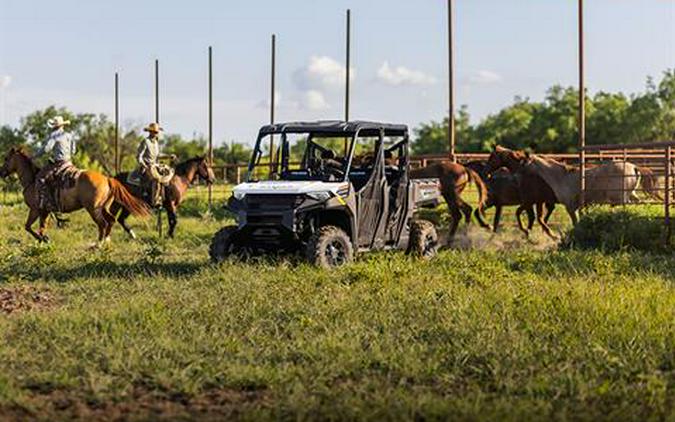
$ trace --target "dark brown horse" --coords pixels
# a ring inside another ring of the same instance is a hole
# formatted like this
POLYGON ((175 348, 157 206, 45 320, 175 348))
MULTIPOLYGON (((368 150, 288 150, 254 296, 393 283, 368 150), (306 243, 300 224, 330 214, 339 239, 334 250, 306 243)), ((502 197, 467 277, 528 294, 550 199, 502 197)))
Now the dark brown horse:
MULTIPOLYGON (((173 237, 177 223, 177 209, 183 201, 187 190, 197 177, 209 184, 215 183, 215 177, 213 171, 209 165, 208 160, 205 156, 199 156, 178 164, 175 168, 175 174, 165 189, 162 206, 167 212, 169 223, 169 229, 168 233, 169 237, 173 237)), ((119 212, 117 220, 120 224, 131 237, 135 239, 137 237, 133 231, 126 223, 129 213, 124 209, 120 209, 119 204, 115 203, 112 210, 115 216, 119 212)), ((139 186, 130 184, 128 181, 129 172, 118 174, 115 178, 125 185, 137 198, 143 198, 143 189, 139 186)))
MULTIPOLYGON (((437 163, 424 168, 411 170, 410 175, 411 179, 436 178, 440 180, 441 189, 441 193, 448 206, 452 221, 450 229, 450 237, 454 236, 463 214, 467 224, 470 224, 473 208, 461 198, 461 194, 469 183, 474 182, 479 194, 478 210, 482 210, 487 200, 488 190, 485 184, 479 175, 474 171, 460 164, 454 163, 437 163)), ((474 213, 481 227, 489 229, 491 227, 483 219, 482 211, 474 213)))
MULTIPOLYGON (((529 170, 527 166, 529 159, 527 154, 521 151, 515 151, 496 145, 489 158, 487 164, 487 172, 492 173, 503 167, 507 168, 511 173, 519 176, 519 189, 521 202, 521 206, 531 211, 532 207, 536 207, 536 215, 537 221, 548 236, 552 238, 556 238, 551 229, 547 224, 550 217, 554 210, 557 199, 555 194, 549 185, 538 175, 529 170), (544 204, 548 210, 544 216, 544 204)), ((523 231, 528 235, 533 223, 531 219, 528 223, 528 229, 523 231)))
MULTIPOLYGON (((520 188, 521 178, 520 174, 514 174, 505 167, 500 168, 492 172, 492 175, 488 170, 488 164, 486 160, 479 160, 466 163, 465 166, 475 171, 482 177, 488 189, 488 198, 486 202, 484 210, 495 207, 495 214, 493 224, 493 230, 497 233, 501 218, 503 207, 508 206, 518 206, 516 213, 516 219, 519 229, 527 234, 532 229, 535 218, 535 213, 533 207, 527 207, 522 204, 520 188), (527 214, 528 222, 527 229, 523 226, 521 217, 524 212, 527 214)), ((547 223, 555 205, 546 204, 547 210, 547 214, 544 219, 547 223)))
MULTIPOLYGON (((125 187, 115 179, 107 177, 99 172, 89 170, 81 172, 72 188, 62 189, 59 193, 59 202, 62 213, 69 213, 85 208, 99 228, 98 242, 110 241, 110 235, 115 219, 110 210, 114 201, 128 213, 141 216, 149 215, 149 211, 143 202, 133 197, 125 187)), ((19 149, 12 148, 8 153, 0 170, 0 177, 6 177, 14 173, 18 174, 23 190, 24 201, 28 206, 30 211, 24 228, 38 241, 47 242, 49 238, 45 232, 47 222, 50 212, 40 208, 39 194, 36 187, 35 180, 39 169, 27 154, 19 149), (33 231, 32 226, 39 217, 39 232, 33 231)))

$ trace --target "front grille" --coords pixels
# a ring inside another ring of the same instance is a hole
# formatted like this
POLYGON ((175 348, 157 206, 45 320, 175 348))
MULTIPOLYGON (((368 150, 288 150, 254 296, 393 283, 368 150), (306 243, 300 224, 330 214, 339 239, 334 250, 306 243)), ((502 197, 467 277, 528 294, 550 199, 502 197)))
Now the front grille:
POLYGON ((250 194, 246 196, 247 205, 249 210, 282 209, 292 209, 300 205, 302 201, 302 197, 298 195, 255 194, 254 194, 250 194))
POLYGON ((248 215, 247 222, 252 225, 281 225, 283 221, 282 215, 248 215))

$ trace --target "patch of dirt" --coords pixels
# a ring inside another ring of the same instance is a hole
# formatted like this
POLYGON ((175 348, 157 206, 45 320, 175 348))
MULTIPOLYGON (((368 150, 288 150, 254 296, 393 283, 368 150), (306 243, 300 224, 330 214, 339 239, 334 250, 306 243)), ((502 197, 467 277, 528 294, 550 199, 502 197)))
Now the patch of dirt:
POLYGON ((237 420, 243 416, 247 410, 269 408, 271 401, 266 390, 243 391, 232 389, 220 389, 210 390, 195 396, 190 396, 135 389, 131 396, 103 402, 84 399, 65 391, 56 390, 48 393, 34 396, 22 405, 0 408, 0 421, 47 420, 119 421, 154 420, 195 420, 204 421, 237 420))
POLYGON ((492 250, 503 251, 524 249, 539 250, 546 250, 558 248, 559 242, 541 234, 531 235, 529 239, 519 232, 505 232, 495 233, 473 225, 468 227, 464 226, 460 227, 451 241, 449 238, 449 234, 447 230, 441 230, 439 234, 439 242, 445 248, 464 250, 492 250))
POLYGON ((56 304, 56 299, 52 293, 45 289, 32 286, 19 286, 15 287, 0 287, 0 314, 11 314, 28 311, 44 309, 52 307, 56 304))

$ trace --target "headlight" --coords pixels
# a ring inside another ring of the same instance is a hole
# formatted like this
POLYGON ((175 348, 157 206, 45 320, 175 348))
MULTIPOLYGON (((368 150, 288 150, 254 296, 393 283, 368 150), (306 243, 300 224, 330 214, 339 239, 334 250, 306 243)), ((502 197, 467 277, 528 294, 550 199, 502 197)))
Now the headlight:
POLYGON ((233 197, 237 200, 243 200, 243 199, 246 195, 246 193, 244 192, 233 191, 233 197))
POLYGON ((308 197, 317 201, 322 202, 328 200, 331 196, 332 195, 328 192, 324 191, 319 191, 321 192, 315 192, 307 193, 308 197))

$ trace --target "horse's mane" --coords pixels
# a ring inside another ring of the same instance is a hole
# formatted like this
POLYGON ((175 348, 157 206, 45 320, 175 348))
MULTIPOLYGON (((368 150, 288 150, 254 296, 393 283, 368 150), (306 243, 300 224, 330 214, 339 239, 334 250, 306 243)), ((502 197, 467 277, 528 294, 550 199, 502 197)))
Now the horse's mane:
POLYGON ((204 160, 204 156, 199 156, 192 158, 180 163, 176 165, 175 170, 177 174, 182 174, 186 173, 190 166, 197 162, 204 160))
POLYGON ((22 147, 16 147, 9 150, 20 156, 29 166, 31 170, 35 173, 37 173, 40 169, 40 167, 36 165, 34 161, 22 147))

